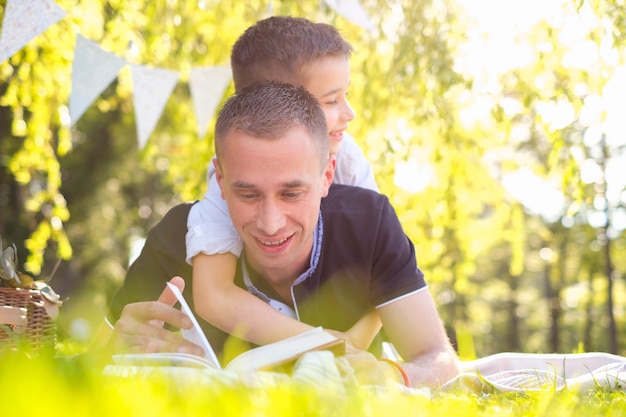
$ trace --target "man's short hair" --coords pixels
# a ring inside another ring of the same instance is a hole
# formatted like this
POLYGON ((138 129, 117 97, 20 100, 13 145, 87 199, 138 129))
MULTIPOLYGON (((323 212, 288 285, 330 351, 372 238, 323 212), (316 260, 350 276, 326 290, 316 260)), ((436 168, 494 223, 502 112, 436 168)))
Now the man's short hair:
POLYGON ((325 166, 329 155, 329 144, 327 126, 324 114, 317 99, 307 91, 304 87, 277 81, 268 81, 248 86, 240 90, 226 101, 218 115, 215 128, 215 147, 218 163, 221 161, 223 142, 231 132, 238 131, 257 138, 266 139, 280 139, 294 129, 301 127, 309 134, 319 152, 322 170, 325 166))
POLYGON ((336 28, 328 24, 312 22, 306 19, 286 16, 274 16, 259 21, 244 32, 235 43, 231 52, 231 66, 236 90, 262 81, 275 80, 301 85, 306 83, 306 71, 309 65, 322 58, 330 56, 342 56, 348 59, 352 51, 352 46, 344 40, 336 28))

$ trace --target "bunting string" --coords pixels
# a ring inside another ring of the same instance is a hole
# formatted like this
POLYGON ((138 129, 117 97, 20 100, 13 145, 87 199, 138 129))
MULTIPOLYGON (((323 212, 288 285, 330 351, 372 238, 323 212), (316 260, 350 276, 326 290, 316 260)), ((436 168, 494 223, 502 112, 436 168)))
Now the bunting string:
MULTIPOLYGON (((71 124, 75 125, 89 107, 116 78, 123 67, 130 66, 133 85, 133 106, 135 114, 138 146, 141 150, 146 144, 160 117, 168 100, 180 78, 180 73, 173 70, 130 63, 114 53, 104 49, 96 42, 77 33, 72 64, 71 89, 69 108, 71 124)), ((52 0, 7 0, 4 13, 0 35, 0 63, 4 62, 24 47, 34 38, 41 35, 51 26, 62 20, 68 14, 52 0)), ((197 123, 197 132, 201 139, 206 133, 208 124, 214 115, 232 77, 230 67, 226 66, 191 67, 188 82, 197 123)), ((370 19, 358 0, 324 0, 327 6, 348 20, 370 31, 373 27, 370 19)), ((270 1, 267 8, 271 8, 270 1)))

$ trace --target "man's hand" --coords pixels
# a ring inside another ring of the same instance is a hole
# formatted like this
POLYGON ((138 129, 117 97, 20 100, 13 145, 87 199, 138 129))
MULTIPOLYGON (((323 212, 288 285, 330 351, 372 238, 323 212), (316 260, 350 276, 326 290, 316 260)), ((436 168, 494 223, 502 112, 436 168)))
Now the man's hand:
MULTIPOLYGON (((112 352, 126 351, 133 353, 176 352, 190 353, 200 356, 205 355, 202 348, 184 339, 180 333, 167 330, 163 327, 165 323, 180 329, 188 329, 192 327, 192 322, 184 313, 173 307, 177 300, 174 294, 166 287, 156 302, 140 302, 127 305, 123 310, 119 319, 116 323, 110 345, 112 352)), ((185 285, 184 280, 180 277, 174 277, 170 282, 177 286, 182 292, 185 285)))
POLYGON ((429 291, 423 290, 412 294, 381 307, 379 311, 388 337, 404 360, 402 366, 406 373, 411 386, 437 388, 460 374, 458 358, 446 334, 429 291))

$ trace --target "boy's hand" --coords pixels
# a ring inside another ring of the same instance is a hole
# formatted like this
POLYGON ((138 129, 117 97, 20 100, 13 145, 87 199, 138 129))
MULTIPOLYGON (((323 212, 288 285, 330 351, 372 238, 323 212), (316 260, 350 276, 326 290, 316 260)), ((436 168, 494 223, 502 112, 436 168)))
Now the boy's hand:
POLYGON ((324 330, 339 339, 344 339, 346 347, 346 352, 351 351, 356 351, 365 350, 363 346, 360 345, 359 341, 355 340, 350 336, 349 332, 343 332, 335 330, 324 328, 324 330))
POLYGON ((346 351, 344 357, 347 361, 352 369, 359 384, 368 385, 383 385, 390 380, 396 381, 403 383, 401 376, 393 366, 385 362, 379 360, 372 354, 354 346, 347 333, 326 329, 324 329, 328 332, 332 334, 336 337, 345 340, 346 351))
POLYGON ((346 344, 346 351, 345 358, 348 362, 354 371, 357 382, 363 385, 384 385, 391 380, 392 381, 403 383, 401 376, 396 369, 388 363, 378 360, 375 356, 368 352, 356 349, 346 344))

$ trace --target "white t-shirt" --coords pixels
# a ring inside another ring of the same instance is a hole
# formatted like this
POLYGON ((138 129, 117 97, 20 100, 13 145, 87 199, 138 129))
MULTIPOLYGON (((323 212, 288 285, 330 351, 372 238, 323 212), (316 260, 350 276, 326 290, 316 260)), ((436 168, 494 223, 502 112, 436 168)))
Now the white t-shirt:
MULTIPOLYGON (((191 265, 191 259, 200 252, 210 255, 230 252, 239 257, 243 248, 243 244, 231 221, 226 203, 222 198, 220 189, 215 176, 215 169, 212 161, 207 171, 208 189, 203 199, 192 207, 188 216, 186 240, 186 261, 191 265)), ((339 151, 336 155, 337 165, 333 182, 340 184, 357 186, 378 191, 371 167, 360 148, 352 137, 344 132, 344 137, 339 151)))

